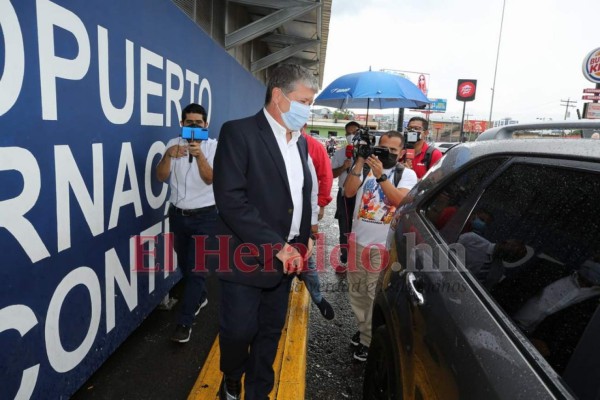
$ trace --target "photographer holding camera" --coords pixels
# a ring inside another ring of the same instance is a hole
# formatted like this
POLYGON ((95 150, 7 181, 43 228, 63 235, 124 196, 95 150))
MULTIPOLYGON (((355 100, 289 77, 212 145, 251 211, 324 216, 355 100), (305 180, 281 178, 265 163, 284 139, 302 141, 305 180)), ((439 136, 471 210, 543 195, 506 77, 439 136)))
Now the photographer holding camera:
POLYGON ((349 239, 349 254, 347 275, 349 300, 358 323, 359 331, 352 337, 351 342, 355 347, 353 357, 360 361, 366 361, 368 350, 371 340, 372 307, 375 296, 376 285, 379 273, 383 267, 381 251, 385 249, 389 227, 396 209, 409 191, 418 181, 415 171, 404 167, 398 162, 405 152, 403 144, 404 135, 396 131, 389 131, 382 135, 378 146, 374 146, 374 137, 366 130, 359 130, 354 140, 356 151, 355 163, 344 184, 344 195, 348 197, 357 196, 353 216, 352 233, 349 239), (361 259, 367 259, 367 264, 361 264, 361 259))
POLYGON ((415 172, 418 178, 421 179, 430 168, 433 165, 442 157, 442 153, 437 149, 429 145, 426 141, 429 132, 428 128, 429 122, 425 119, 421 117, 412 117, 407 124, 406 143, 406 147, 409 149, 413 149, 414 158, 407 157, 406 163, 407 167, 412 168, 415 172))
POLYGON ((185 284, 179 320, 171 340, 180 343, 188 343, 191 333, 191 326, 194 318, 208 302, 205 286, 205 274, 207 270, 206 265, 195 265, 195 243, 194 236, 206 236, 205 247, 213 246, 217 214, 212 184, 213 178, 213 161, 218 141, 207 137, 207 112, 201 105, 191 103, 183 109, 181 118, 182 134, 167 143, 165 153, 156 168, 156 176, 160 182, 169 181, 170 193, 169 224, 174 237, 174 247, 185 284), (187 133, 191 133, 189 139, 187 133))

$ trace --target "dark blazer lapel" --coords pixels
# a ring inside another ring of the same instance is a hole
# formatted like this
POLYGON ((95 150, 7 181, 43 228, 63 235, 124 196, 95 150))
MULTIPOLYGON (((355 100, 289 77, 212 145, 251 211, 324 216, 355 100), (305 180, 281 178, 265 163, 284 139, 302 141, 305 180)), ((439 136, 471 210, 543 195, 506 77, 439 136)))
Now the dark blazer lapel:
POLYGON ((291 195, 290 187, 287 175, 287 172, 284 160, 272 130, 265 115, 263 109, 256 114, 256 118, 260 133, 259 135, 269 152, 274 162, 279 173, 286 185, 287 192, 291 195))

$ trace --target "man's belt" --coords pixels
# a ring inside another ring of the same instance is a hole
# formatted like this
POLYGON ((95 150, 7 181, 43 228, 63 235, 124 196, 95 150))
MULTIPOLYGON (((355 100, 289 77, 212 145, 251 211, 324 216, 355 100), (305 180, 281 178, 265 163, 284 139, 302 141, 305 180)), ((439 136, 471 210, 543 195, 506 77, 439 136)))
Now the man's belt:
POLYGON ((193 216, 206 213, 212 212, 216 210, 216 206, 214 205, 209 206, 200 208, 192 209, 183 209, 176 207, 173 205, 171 205, 171 209, 176 215, 187 216, 193 216))

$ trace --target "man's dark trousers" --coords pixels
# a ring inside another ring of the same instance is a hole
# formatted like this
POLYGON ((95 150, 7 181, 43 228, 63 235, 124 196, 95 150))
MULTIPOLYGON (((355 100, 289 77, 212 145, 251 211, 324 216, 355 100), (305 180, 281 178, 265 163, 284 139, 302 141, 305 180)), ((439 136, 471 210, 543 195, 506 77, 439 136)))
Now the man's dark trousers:
POLYGON ((281 281, 276 287, 267 289, 221 280, 221 294, 220 327, 221 369, 228 378, 240 380, 245 370, 245 400, 266 400, 273 387, 274 375, 272 364, 276 356, 279 339, 286 320, 288 300, 292 277, 283 276, 281 281))
POLYGON ((205 278, 208 271, 207 262, 201 257, 196 267, 196 248, 194 236, 203 235, 208 236, 204 243, 210 248, 214 248, 214 233, 217 216, 216 207, 206 207, 202 212, 187 216, 180 215, 171 208, 169 214, 170 228, 174 236, 174 248, 178 258, 178 263, 184 277, 184 291, 183 302, 178 323, 187 326, 192 325, 198 304, 204 301, 207 295, 205 284, 205 278))
POLYGON ((339 241, 340 245, 347 245, 341 247, 340 254, 340 260, 343 264, 347 262, 347 249, 348 241, 347 236, 352 230, 352 221, 355 204, 355 197, 347 198, 342 194, 341 188, 339 188, 336 200, 336 209, 335 218, 338 219, 339 231, 339 241))

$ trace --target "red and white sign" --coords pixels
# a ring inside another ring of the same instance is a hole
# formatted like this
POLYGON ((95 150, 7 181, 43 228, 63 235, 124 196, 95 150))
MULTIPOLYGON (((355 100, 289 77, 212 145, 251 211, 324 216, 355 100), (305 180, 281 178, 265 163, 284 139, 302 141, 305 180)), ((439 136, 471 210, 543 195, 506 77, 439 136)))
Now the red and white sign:
POLYGON ((600 103, 588 103, 585 118, 592 119, 600 119, 600 103))
POLYGON ((600 94, 600 89, 592 88, 587 88, 583 90, 583 93, 589 93, 600 94))
POLYGON ((478 120, 466 120, 465 122, 464 120, 464 125, 463 130, 466 132, 476 133, 480 133, 487 129, 487 127, 488 121, 478 120))
POLYGON ((584 100, 600 100, 600 96, 590 95, 583 95, 582 98, 584 100))
POLYGON ((456 99, 460 101, 472 101, 475 99, 476 89, 477 80, 465 79, 459 79, 457 87, 456 99))
POLYGON ((585 78, 590 81, 596 83, 600 83, 600 48, 596 48, 589 53, 584 59, 582 67, 583 73, 585 78))

